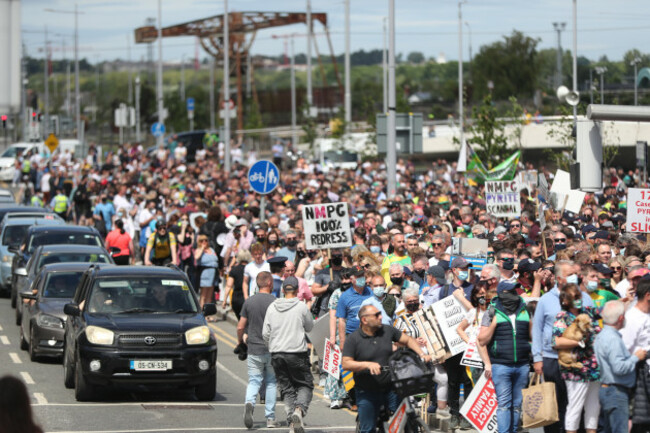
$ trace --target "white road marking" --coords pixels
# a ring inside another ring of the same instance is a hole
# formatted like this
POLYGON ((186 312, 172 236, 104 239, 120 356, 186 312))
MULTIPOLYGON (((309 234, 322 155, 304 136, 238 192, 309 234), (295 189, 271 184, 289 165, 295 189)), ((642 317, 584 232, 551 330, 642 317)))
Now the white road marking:
POLYGON ((5 345, 10 345, 10 343, 8 337, 4 335, 0 336, 0 341, 5 345))
POLYGON ((9 355, 13 362, 13 363, 17 364, 21 364, 22 362, 17 353, 11 352, 10 351, 9 355))
POLYGON ((217 367, 221 369, 228 374, 234 379, 245 386, 248 386, 248 383, 235 374, 221 363, 218 360, 216 363, 217 367))
POLYGON ((34 397, 39 405, 47 405, 48 403, 48 402, 43 393, 33 393, 34 397))
POLYGON ((20 372, 20 374, 22 377, 26 384, 35 384, 34 380, 28 372, 20 372))

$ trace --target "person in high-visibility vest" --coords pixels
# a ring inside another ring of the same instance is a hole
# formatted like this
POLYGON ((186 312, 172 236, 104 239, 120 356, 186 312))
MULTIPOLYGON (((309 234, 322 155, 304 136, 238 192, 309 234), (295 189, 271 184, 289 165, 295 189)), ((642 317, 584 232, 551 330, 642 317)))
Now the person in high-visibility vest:
POLYGON ((53 210, 58 215, 65 220, 67 218, 68 212, 70 208, 70 204, 67 196, 63 194, 61 189, 57 189, 57 193, 50 202, 50 206, 53 210))
POLYGON ((44 205, 43 201, 40 196, 40 194, 35 194, 31 197, 31 201, 30 202, 32 207, 41 207, 41 209, 44 205))

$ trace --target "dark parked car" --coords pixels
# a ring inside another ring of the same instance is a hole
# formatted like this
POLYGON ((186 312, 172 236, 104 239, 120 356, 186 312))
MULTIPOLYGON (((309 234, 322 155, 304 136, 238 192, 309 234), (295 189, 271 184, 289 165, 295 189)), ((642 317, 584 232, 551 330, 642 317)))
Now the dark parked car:
POLYGON ((217 344, 204 316, 216 313, 215 304, 206 304, 201 312, 198 300, 185 273, 174 267, 146 267, 140 266, 118 267, 95 265, 89 268, 80 281, 72 303, 66 305, 63 310, 68 316, 65 326, 63 365, 65 387, 74 388, 76 400, 85 401, 94 398, 98 387, 146 385, 151 386, 193 387, 199 400, 212 400, 216 392, 216 368, 217 344))
POLYGON ((87 263, 61 263, 47 265, 42 268, 33 285, 33 289, 19 294, 24 299, 30 299, 29 304, 24 305, 20 331, 20 345, 22 350, 28 350, 30 358, 34 362, 39 356, 61 356, 63 351, 64 323, 67 317, 63 311, 64 305, 72 301, 77 286, 81 277, 91 264, 87 263))
POLYGON ((58 226, 52 225, 31 227, 27 232, 24 239, 19 247, 11 247, 10 251, 14 253, 11 269, 12 276, 11 285, 11 306, 15 308, 17 298, 16 283, 17 277, 16 270, 25 267, 32 254, 37 247, 41 245, 64 244, 87 245, 104 246, 103 238, 95 228, 83 226, 65 225, 58 226))
MULTIPOLYGON (((36 249, 24 269, 20 268, 16 270, 16 279, 15 288, 18 293, 28 292, 32 290, 32 286, 43 266, 55 263, 69 263, 73 262, 82 263, 99 263, 114 264, 113 258, 104 248, 93 245, 57 245, 42 245, 36 249)), ((16 325, 20 325, 23 312, 23 303, 19 301, 16 305, 16 325)))
POLYGON ((31 206, 18 205, 14 204, 2 203, 0 206, 0 222, 4 218, 5 214, 11 212, 31 212, 48 213, 52 212, 50 210, 43 208, 31 206))

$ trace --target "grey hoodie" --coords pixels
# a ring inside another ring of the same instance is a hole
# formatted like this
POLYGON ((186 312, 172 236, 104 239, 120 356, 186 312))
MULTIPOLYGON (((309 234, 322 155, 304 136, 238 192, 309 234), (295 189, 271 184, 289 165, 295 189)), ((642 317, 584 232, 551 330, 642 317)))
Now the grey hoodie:
POLYGON ((308 351, 307 344, 306 335, 313 327, 313 318, 306 305, 296 297, 290 299, 282 298, 275 301, 268 307, 263 326, 263 338, 267 345, 270 353, 284 352, 291 353, 298 353, 308 351))

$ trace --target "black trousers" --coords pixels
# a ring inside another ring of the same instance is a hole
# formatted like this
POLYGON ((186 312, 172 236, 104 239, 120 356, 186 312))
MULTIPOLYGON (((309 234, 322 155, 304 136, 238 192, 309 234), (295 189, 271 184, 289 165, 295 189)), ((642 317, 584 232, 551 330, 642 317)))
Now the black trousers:
POLYGON ((554 358, 543 358, 543 369, 544 381, 555 383, 556 397, 558 405, 559 422, 544 427, 544 433, 559 433, 564 432, 565 413, 568 403, 567 392, 565 383, 561 376, 558 360, 554 358))
POLYGON ((460 365, 463 353, 462 352, 444 361, 444 364, 447 371, 448 381, 448 402, 450 409, 450 414, 458 416, 460 415, 460 406, 459 402, 460 394, 460 387, 462 383, 464 387, 464 393, 465 399, 471 393, 473 386, 471 379, 467 373, 466 366, 460 365))

